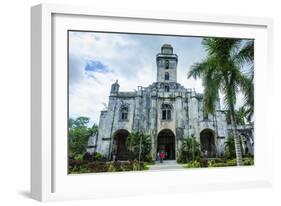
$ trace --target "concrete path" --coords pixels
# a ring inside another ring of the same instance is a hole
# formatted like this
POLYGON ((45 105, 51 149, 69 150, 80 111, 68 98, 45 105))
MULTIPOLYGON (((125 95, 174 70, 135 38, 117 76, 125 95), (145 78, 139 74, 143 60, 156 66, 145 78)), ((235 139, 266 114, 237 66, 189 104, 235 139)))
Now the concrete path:
POLYGON ((174 170, 185 169, 182 167, 184 166, 179 164, 175 161, 177 160, 164 160, 163 163, 161 163, 158 161, 153 165, 148 165, 150 171, 151 170, 174 170))

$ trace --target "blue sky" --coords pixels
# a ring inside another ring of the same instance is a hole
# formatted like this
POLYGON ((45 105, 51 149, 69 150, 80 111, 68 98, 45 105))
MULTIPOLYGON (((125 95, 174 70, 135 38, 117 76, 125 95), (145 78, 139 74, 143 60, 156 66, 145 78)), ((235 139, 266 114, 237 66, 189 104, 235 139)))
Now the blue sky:
POLYGON ((71 117, 85 116, 90 117, 92 123, 98 123, 100 111, 105 108, 107 103, 111 84, 118 80, 120 87, 120 91, 133 91, 139 86, 147 86, 156 81, 156 54, 160 52, 161 46, 166 43, 171 44, 174 49, 174 53, 178 54, 178 82, 188 88, 193 88, 198 92, 202 93, 203 91, 201 80, 187 79, 187 74, 191 65, 202 60, 207 55, 201 44, 202 38, 198 37, 162 36, 152 35, 146 35, 111 33, 85 32, 75 32, 69 32, 69 112, 71 117))

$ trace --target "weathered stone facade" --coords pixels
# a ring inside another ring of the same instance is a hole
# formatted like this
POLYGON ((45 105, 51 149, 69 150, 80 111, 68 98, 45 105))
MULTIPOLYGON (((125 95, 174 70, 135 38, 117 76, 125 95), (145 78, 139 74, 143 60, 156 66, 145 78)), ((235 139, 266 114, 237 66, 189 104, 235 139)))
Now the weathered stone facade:
POLYGON ((169 159, 176 159, 178 155, 178 149, 183 139, 189 137, 194 134, 203 149, 211 153, 224 154, 224 143, 228 135, 228 128, 225 111, 221 109, 220 102, 218 98, 214 114, 204 114, 203 109, 203 96, 192 89, 187 89, 177 82, 177 67, 178 57, 173 52, 171 45, 166 44, 161 47, 161 53, 156 55, 157 71, 157 81, 146 87, 138 87, 137 91, 131 92, 125 92, 119 91, 119 85, 117 81, 112 85, 109 98, 108 107, 106 111, 101 111, 99 125, 99 133, 90 139, 89 144, 91 147, 88 151, 92 152, 96 151, 101 153, 107 157, 111 158, 113 154, 118 155, 121 160, 123 158, 120 152, 125 146, 125 140, 129 133, 133 131, 141 131, 150 135, 152 143, 152 157, 155 159, 157 151, 161 147, 168 151, 169 159))

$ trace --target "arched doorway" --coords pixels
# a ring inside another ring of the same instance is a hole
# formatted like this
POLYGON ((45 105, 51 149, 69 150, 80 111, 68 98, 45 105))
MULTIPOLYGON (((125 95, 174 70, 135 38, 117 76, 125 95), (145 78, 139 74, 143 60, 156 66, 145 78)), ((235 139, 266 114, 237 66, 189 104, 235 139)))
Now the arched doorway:
POLYGON ((215 132, 213 130, 209 129, 205 129, 201 131, 200 136, 200 141, 201 149, 204 154, 204 156, 210 157, 214 157, 216 153, 215 140, 215 132))
POLYGON ((167 160, 175 160, 175 136, 173 132, 169 129, 163 129, 163 130, 159 132, 157 139, 157 152, 158 152, 162 151, 166 153, 165 158, 167 160))
POLYGON ((113 136, 114 142, 113 154, 116 155, 117 159, 120 160, 128 160, 129 158, 129 151, 126 146, 126 141, 129 134, 129 132, 128 131, 124 129, 120 129, 115 132, 113 136))

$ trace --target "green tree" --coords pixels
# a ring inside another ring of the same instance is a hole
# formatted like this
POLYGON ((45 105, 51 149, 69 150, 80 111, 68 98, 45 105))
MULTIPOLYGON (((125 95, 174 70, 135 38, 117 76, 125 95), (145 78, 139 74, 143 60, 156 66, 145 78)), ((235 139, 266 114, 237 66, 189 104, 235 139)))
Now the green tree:
POLYGON ((224 144, 225 150, 225 154, 228 159, 232 159, 236 157, 235 150, 235 144, 234 139, 231 135, 225 142, 224 144))
POLYGON ((180 150, 180 162, 185 163, 190 161, 199 160, 201 156, 200 144, 196 139, 196 138, 193 133, 190 137, 185 138, 182 142, 182 144, 180 150))
POLYGON ((139 132, 131 132, 128 137, 126 141, 126 145, 127 147, 133 155, 133 159, 139 159, 143 161, 146 161, 152 157, 150 157, 151 147, 151 140, 150 135, 148 135, 143 132, 137 133, 139 132))
MULTIPOLYGON (((79 117, 75 119, 70 118, 69 121, 69 136, 68 134, 69 141, 68 139, 69 145, 69 156, 74 158, 80 156, 82 156, 86 151, 86 150, 88 143, 89 138, 93 133, 94 128, 88 128, 87 125, 89 122, 89 118, 87 117, 79 117)), ((97 129, 95 125, 93 126, 96 130, 97 129)))
MULTIPOLYGON (((243 107, 241 107, 237 110, 235 110, 235 114, 236 124, 239 125, 245 125, 245 120, 247 119, 248 115, 247 110, 246 112, 245 107, 241 106, 243 107)), ((227 123, 230 124, 231 124, 231 118, 230 113, 231 112, 227 111, 227 123)))
POLYGON ((84 117, 83 116, 79 117, 74 120, 73 119, 72 127, 78 127, 76 128, 83 127, 87 127, 87 123, 88 124, 90 120, 88 117, 84 117))
MULTIPOLYGON (((232 159, 236 157, 235 148, 235 144, 234 137, 232 136, 230 136, 225 142, 224 144, 225 154, 228 159, 232 159)), ((242 149, 242 141, 240 138, 240 146, 242 149)))
POLYGON ((244 98, 244 103, 243 107, 245 108, 245 112, 248 122, 250 122, 253 116, 254 112, 254 40, 249 40, 243 44, 236 57, 237 62, 238 62, 242 65, 247 65, 249 68, 247 74, 249 81, 249 83, 242 85, 243 87, 245 97, 244 98))
POLYGON ((196 79, 201 77, 204 88, 204 96, 203 100, 204 104, 204 111, 208 113, 214 113, 215 108, 215 104, 219 96, 220 91, 224 96, 224 103, 230 113, 231 123, 234 135, 237 164, 242 165, 243 164, 240 144, 235 114, 236 94, 241 90, 245 95, 246 89, 250 84, 251 82, 243 72, 241 52, 242 43, 241 40, 226 38, 204 38, 202 43, 207 52, 207 57, 200 62, 194 64, 188 74, 188 78, 192 77, 196 79))
POLYGON ((98 133, 98 125, 96 124, 92 124, 94 125, 90 128, 89 129, 90 135, 96 135, 94 134, 98 133))

